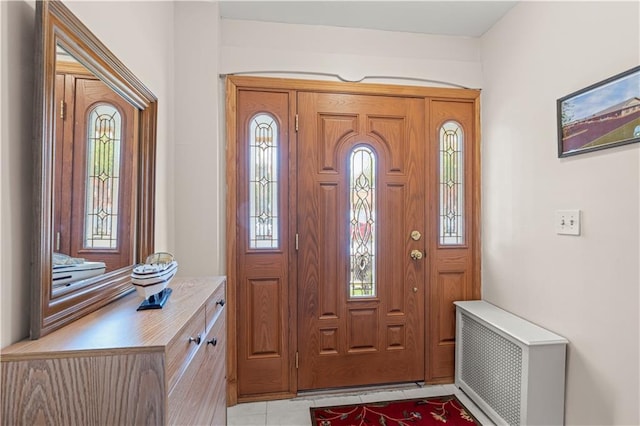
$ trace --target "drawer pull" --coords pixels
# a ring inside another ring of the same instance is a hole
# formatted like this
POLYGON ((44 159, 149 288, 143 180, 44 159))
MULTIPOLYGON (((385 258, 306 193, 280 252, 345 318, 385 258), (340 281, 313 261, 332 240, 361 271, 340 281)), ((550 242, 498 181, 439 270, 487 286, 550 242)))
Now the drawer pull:
POLYGON ((211 344, 212 346, 216 346, 217 344, 217 338, 213 337, 215 338, 213 338, 209 341, 207 341, 207 344, 211 344))
POLYGON ((198 337, 192 338, 194 337, 189 337, 189 342, 195 342, 197 346, 198 345, 200 344, 202 339, 200 334, 196 336, 198 337))
POLYGON ((225 303, 225 300, 224 299, 220 299, 220 300, 216 302, 216 305, 221 305, 219 306, 223 307, 225 303))

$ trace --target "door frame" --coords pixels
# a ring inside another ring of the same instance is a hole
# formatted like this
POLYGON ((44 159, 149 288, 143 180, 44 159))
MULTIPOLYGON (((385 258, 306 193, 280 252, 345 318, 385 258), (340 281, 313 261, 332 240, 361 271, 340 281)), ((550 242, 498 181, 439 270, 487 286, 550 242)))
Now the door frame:
MULTIPOLYGON (((473 253, 471 278, 472 282, 471 298, 479 300, 481 296, 481 273, 480 252, 481 248, 480 217, 481 196, 480 183, 481 170, 480 153, 480 90, 362 83, 352 83, 245 76, 226 76, 225 117, 226 141, 226 249, 227 301, 227 406, 238 404, 237 359, 237 267, 237 199, 238 183, 237 179, 238 165, 237 132, 237 90, 248 89, 270 91, 308 91, 352 94, 396 96, 424 98, 426 103, 430 99, 441 99, 472 103, 474 110, 474 135, 471 148, 472 162, 471 166, 472 184, 468 189, 471 193, 472 205, 468 221, 472 223, 474 232, 470 246, 473 253)), ((297 346, 297 288, 291 284, 289 291, 289 303, 290 327, 288 340, 291 363, 291 387, 289 392, 276 395, 269 395, 268 399, 294 397, 297 393, 297 374, 295 362, 295 354, 297 346)), ((425 381, 436 384, 438 380, 429 381, 429 355, 428 348, 432 332, 427 321, 429 316, 430 280, 428 276, 424 293, 425 301, 425 381)), ((289 261, 291 283, 297 282, 296 261, 289 261)), ((289 179, 293 184, 290 192, 291 206, 295 205, 296 179, 289 179)), ((430 125, 425 125, 424 143, 431 143, 430 125)), ((291 153, 294 159, 290 164, 290 176, 296 177, 295 152, 291 153)), ((426 176, 424 183, 426 188, 433 188, 435 184, 430 176, 426 176)), ((295 258, 295 244, 290 244, 290 260, 295 258)), ((425 108, 425 123, 429 123, 430 108, 425 108)), ((242 398, 242 401, 263 400, 268 398, 242 398)), ((292 96, 293 110, 297 112, 296 97, 292 96)), ((290 235, 295 236, 295 222, 288 225, 294 228, 290 235)), ((292 140, 298 136, 295 131, 290 133, 292 140)), ((428 202, 424 209, 433 208, 428 202)), ((291 147, 295 150, 296 143, 292 142, 291 147)))

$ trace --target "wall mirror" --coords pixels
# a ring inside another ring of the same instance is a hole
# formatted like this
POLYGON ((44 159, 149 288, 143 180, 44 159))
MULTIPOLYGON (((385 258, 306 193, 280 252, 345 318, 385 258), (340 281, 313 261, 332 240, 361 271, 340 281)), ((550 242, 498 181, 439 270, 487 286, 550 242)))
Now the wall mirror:
POLYGON ((36 2, 36 69, 34 121, 35 145, 34 241, 32 283, 31 338, 35 339, 99 308, 132 290, 130 275, 133 265, 142 262, 154 249, 154 208, 157 99, 59 0, 45 0, 36 2))

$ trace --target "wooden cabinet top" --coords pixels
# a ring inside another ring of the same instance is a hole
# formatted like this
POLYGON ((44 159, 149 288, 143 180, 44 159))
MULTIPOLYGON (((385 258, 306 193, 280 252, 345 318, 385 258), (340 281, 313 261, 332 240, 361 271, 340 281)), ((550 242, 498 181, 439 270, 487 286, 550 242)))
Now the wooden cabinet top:
POLYGON ((37 340, 25 340, 2 349, 0 360, 4 362, 17 360, 71 356, 75 353, 81 352, 86 356, 88 351, 94 351, 98 354, 118 353, 124 350, 128 352, 136 351, 163 350, 196 312, 204 307, 206 302, 220 285, 226 280, 224 276, 195 278, 174 278, 169 286, 174 291, 162 309, 136 311, 143 299, 134 292, 52 333, 37 340))

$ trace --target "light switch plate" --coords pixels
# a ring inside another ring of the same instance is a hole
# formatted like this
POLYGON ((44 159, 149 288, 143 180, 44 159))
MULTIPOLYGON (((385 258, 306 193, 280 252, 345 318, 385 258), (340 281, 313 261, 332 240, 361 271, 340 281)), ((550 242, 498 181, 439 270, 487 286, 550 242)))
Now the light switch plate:
POLYGON ((580 228, 581 210, 557 210, 555 214, 555 225, 556 233, 562 235, 580 235, 580 228))

